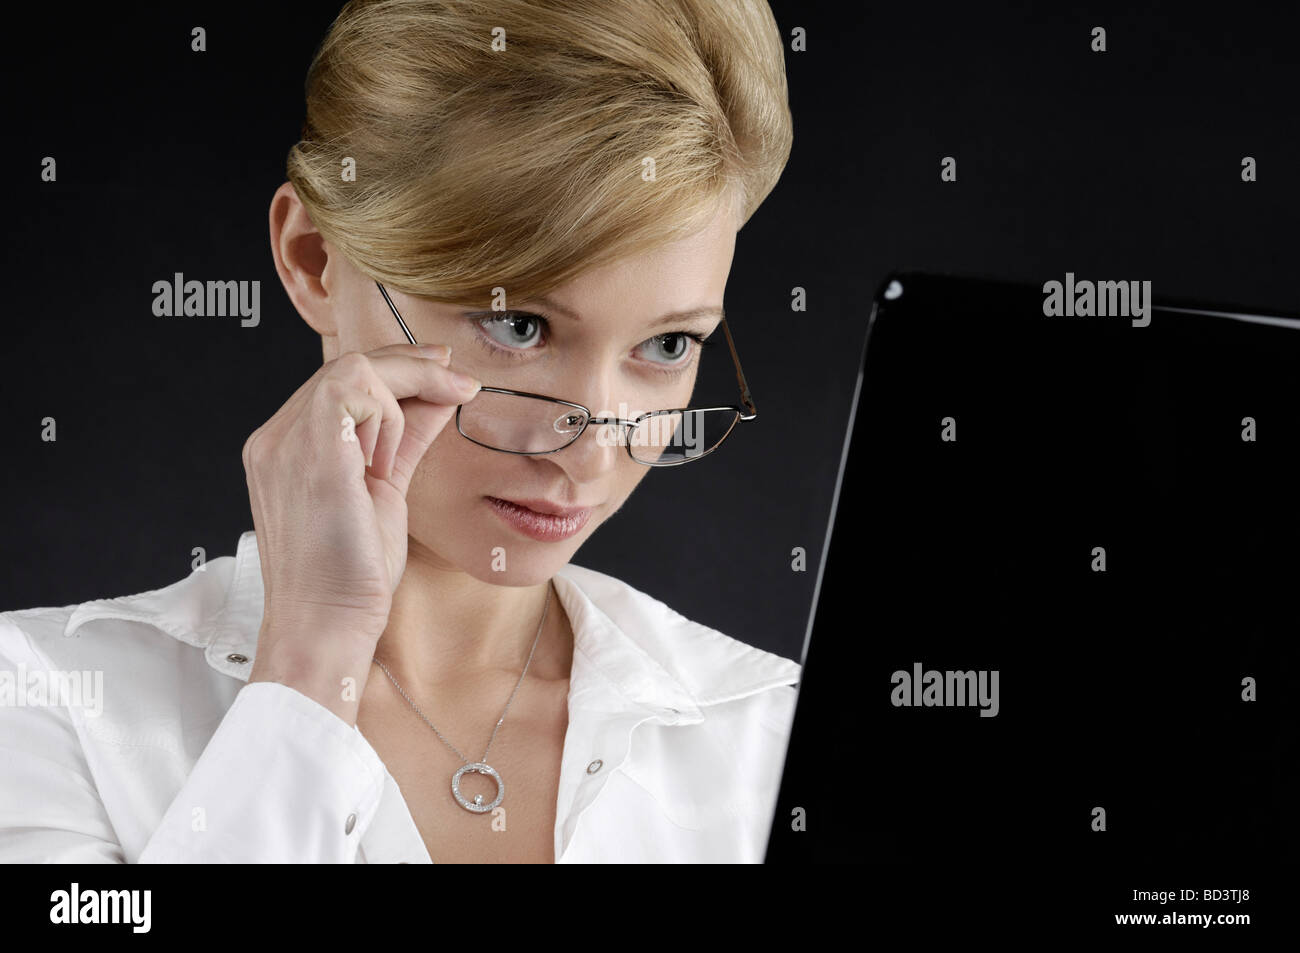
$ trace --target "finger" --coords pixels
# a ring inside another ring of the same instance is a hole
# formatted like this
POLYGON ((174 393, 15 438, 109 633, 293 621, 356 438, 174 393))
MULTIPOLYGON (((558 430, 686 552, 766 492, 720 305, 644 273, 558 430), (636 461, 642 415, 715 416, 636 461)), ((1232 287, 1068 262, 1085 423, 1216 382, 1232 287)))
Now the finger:
POLYGON ((376 423, 363 426, 364 420, 358 416, 359 433, 368 441, 372 428, 378 426, 373 449, 367 441, 367 464, 372 475, 389 481, 404 495, 416 466, 458 405, 470 399, 478 391, 479 383, 456 374, 439 362, 447 356, 447 350, 441 347, 415 348, 408 344, 391 346, 372 352, 346 354, 338 358, 322 385, 341 391, 344 398, 362 391, 381 403, 381 412, 376 423), (411 421, 414 417, 418 425, 412 433, 411 421))
POLYGON ((393 354, 431 359, 446 366, 450 362, 451 349, 449 345, 441 344, 421 344, 400 343, 383 346, 363 353, 367 356, 383 356, 393 354))
POLYGON ((405 428, 405 418, 399 403, 386 386, 379 384, 372 393, 381 402, 382 414, 377 444, 372 455, 370 468, 373 475, 381 479, 388 479, 391 474, 393 463, 398 451, 405 428))
POLYGON ((478 382, 462 383, 452 369, 430 358, 401 353, 379 354, 368 359, 369 367, 398 400, 415 397, 431 403, 455 406, 468 400, 478 389, 478 382))
MULTIPOLYGON (((364 353, 364 363, 353 359, 354 373, 370 381, 365 390, 382 402, 383 412, 377 444, 370 459, 370 473, 381 479, 391 480, 406 426, 406 414, 389 386, 390 367, 402 381, 403 374, 427 375, 429 362, 440 366, 441 370, 434 375, 454 384, 451 398, 459 403, 463 399, 461 383, 454 376, 445 374, 450 356, 450 348, 441 345, 419 346, 399 343, 364 353)), ((418 453, 422 456, 447 414, 434 414, 436 423, 429 440, 422 440, 418 453)), ((438 407, 442 404, 416 397, 408 398, 429 407, 438 407)), ((448 397, 428 393, 426 384, 421 392, 442 401, 448 397)))
POLYGON ((405 496, 415 469, 427 452, 433 441, 455 415, 458 407, 431 403, 415 398, 408 398, 400 401, 405 419, 405 432, 395 457, 389 482, 405 496))
POLYGON ((355 423, 355 438, 362 452, 363 466, 370 467, 374 458, 375 446, 378 441, 380 433, 382 410, 377 410, 362 420, 355 423))
POLYGON ((383 410, 381 400, 335 377, 324 380, 317 392, 324 409, 315 419, 326 445, 341 446, 345 449, 341 458, 354 460, 359 456, 361 463, 359 469, 364 469, 378 439, 383 410), (353 445, 359 449, 350 450, 353 445))
MULTIPOLYGON (((267 422, 267 426, 274 426, 278 420, 295 418, 307 403, 325 378, 340 373, 339 360, 353 352, 346 352, 340 357, 323 363, 285 402, 267 422)), ((450 348, 444 345, 413 345, 409 343, 402 343, 382 347, 369 352, 359 352, 362 356, 396 354, 432 361, 446 366, 450 360, 450 348)))

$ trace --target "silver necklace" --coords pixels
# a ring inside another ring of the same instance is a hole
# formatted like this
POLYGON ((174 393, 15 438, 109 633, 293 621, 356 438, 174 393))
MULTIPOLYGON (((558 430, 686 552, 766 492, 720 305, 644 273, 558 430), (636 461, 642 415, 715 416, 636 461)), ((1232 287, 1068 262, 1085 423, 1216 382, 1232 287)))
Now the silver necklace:
POLYGON ((465 763, 452 775, 451 786, 453 796, 462 807, 474 813, 484 813, 492 810, 500 804, 504 796, 504 782, 499 772, 486 762, 488 751, 525 676, 540 638, 549 606, 552 585, 548 585, 547 597, 535 639, 522 673, 506 704, 505 709, 496 724, 482 758, 476 762, 471 762, 443 736, 428 718, 424 715, 398 683, 389 670, 377 657, 373 658, 414 710, 457 755, 465 763), (460 781, 463 775, 470 772, 483 774, 492 778, 497 786, 496 796, 490 803, 484 804, 482 795, 476 795, 472 802, 463 796, 460 790, 460 781))

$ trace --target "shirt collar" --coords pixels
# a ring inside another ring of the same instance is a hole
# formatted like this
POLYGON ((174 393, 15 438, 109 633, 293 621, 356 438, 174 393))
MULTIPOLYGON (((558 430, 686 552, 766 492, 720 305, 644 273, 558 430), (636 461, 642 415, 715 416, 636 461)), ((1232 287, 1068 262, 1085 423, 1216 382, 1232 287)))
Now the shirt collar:
MULTIPOLYGON (((707 707, 799 681, 799 663, 759 649, 682 616, 661 601, 609 575, 569 563, 558 571, 553 580, 574 632, 574 653, 581 653, 627 703, 671 723, 687 724, 702 721, 707 707)), ((182 641, 203 649, 211 667, 246 682, 255 655, 263 610, 263 585, 255 531, 242 533, 235 556, 212 560, 172 586, 128 596, 82 603, 71 613, 63 635, 72 637, 83 623, 99 618, 127 619, 155 626, 182 641)))

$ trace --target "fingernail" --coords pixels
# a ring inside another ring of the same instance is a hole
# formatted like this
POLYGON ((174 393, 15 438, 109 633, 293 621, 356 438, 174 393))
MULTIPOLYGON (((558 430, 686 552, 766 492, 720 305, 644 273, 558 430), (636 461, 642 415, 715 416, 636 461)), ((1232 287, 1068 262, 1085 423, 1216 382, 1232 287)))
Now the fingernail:
POLYGON ((451 350, 449 346, 445 345, 433 345, 420 345, 420 351, 425 356, 437 360, 445 364, 449 361, 451 350))

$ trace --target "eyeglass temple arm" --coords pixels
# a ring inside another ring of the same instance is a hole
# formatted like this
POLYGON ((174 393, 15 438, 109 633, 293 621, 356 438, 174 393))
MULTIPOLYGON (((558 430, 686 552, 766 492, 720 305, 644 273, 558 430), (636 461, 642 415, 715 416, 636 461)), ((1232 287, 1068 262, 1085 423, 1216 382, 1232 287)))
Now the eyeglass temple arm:
POLYGON ((414 345, 418 343, 413 336, 394 304, 385 288, 380 282, 376 281, 376 284, 384 298, 397 320, 410 343, 414 345))
POLYGON ((742 401, 749 414, 742 414, 741 419, 746 420, 753 419, 756 415, 756 409, 753 403, 743 372, 736 348, 726 320, 724 315, 721 322, 735 366, 742 397, 742 401))

